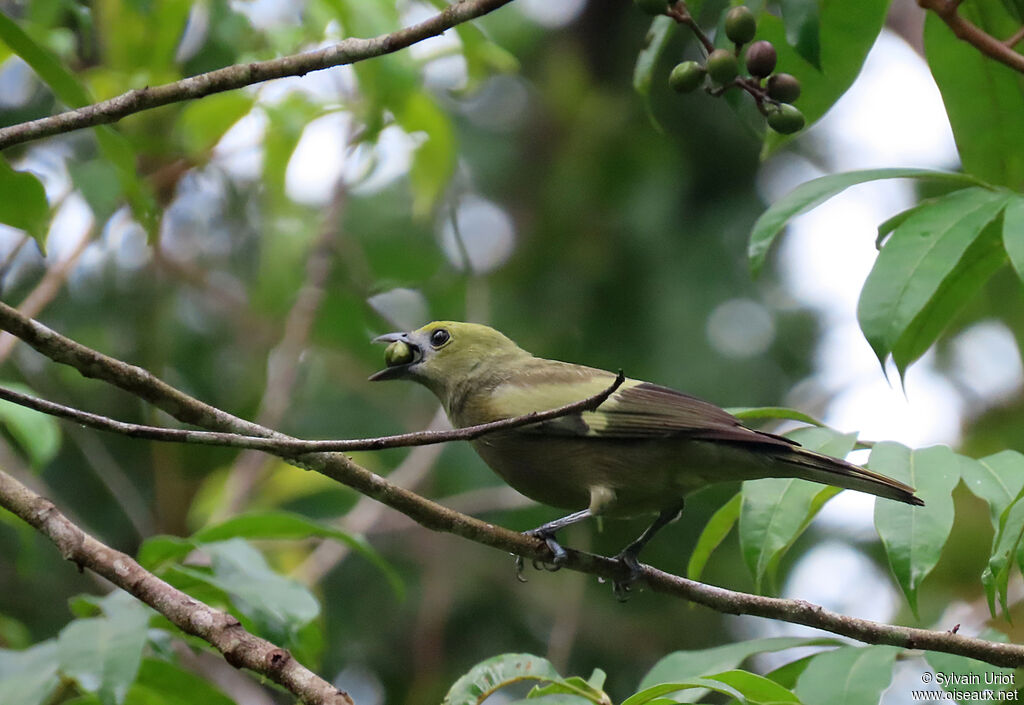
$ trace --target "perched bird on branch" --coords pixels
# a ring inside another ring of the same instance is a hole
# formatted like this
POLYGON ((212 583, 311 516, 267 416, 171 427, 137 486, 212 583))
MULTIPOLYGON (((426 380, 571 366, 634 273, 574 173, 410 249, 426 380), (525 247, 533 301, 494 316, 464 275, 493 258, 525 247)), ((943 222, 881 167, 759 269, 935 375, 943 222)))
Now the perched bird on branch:
MULTIPOLYGON (((478 454, 508 484, 534 501, 575 512, 527 533, 545 540, 557 565, 565 560, 566 552, 555 540, 557 530, 592 516, 627 517, 656 513, 654 522, 617 556, 637 577, 639 552, 657 531, 680 514, 686 496, 710 483, 776 477, 793 477, 860 491, 914 505, 924 505, 910 486, 845 461, 802 448, 784 437, 747 428, 720 407, 672 389, 628 378, 594 411, 583 411, 534 424, 488 434, 471 441, 478 454)), ((454 427, 462 428, 556 408, 594 396, 613 385, 617 376, 607 371, 533 356, 495 329, 477 324, 440 320, 408 333, 388 333, 373 341, 390 343, 385 353, 386 368, 371 376, 371 380, 409 379, 424 385, 438 397, 454 427)))

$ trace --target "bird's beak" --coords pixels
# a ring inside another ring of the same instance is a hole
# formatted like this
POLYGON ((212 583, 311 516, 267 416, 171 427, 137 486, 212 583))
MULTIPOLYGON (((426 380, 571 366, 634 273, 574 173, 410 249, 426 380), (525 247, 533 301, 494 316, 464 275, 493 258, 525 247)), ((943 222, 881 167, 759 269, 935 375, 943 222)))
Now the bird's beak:
POLYGON ((387 367, 370 376, 368 381, 381 381, 401 378, 409 367, 419 361, 423 357, 420 348, 409 340, 409 333, 395 332, 382 335, 373 339, 371 343, 388 343, 403 342, 409 347, 412 353, 412 358, 404 363, 386 359, 387 367))

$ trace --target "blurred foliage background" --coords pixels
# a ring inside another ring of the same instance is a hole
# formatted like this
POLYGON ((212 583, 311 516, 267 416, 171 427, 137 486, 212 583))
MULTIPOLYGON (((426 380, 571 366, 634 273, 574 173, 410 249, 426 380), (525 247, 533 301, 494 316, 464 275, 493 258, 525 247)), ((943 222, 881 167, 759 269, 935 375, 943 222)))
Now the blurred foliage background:
MULTIPOLYGON (((10 163, 39 175, 46 189, 45 255, 23 232, 0 226, 3 300, 13 304, 33 295, 41 321, 78 341, 143 367, 213 405, 305 438, 356 438, 425 428, 438 413, 433 397, 414 385, 372 385, 365 379, 383 363, 370 337, 437 318, 489 322, 538 355, 616 369, 730 406, 783 404, 798 384, 803 412, 823 413, 830 390, 814 385, 820 315, 792 298, 772 268, 753 281, 744 255, 750 227, 765 205, 756 186, 762 142, 723 100, 678 97, 655 80, 649 115, 632 87, 633 66, 650 20, 628 3, 568 3, 565 8, 520 2, 409 52, 134 115, 111 127, 6 150, 10 163)), ((372 562, 308 540, 258 543, 273 568, 308 585, 323 610, 291 643, 312 668, 351 692, 358 702, 436 703, 459 674, 489 654, 524 651, 543 654, 568 673, 609 672, 609 693, 623 697, 662 654, 763 633, 734 619, 644 592, 619 605, 608 587, 577 574, 529 572, 526 585, 514 580, 511 557, 418 527, 326 479, 261 456, 201 447, 150 444, 47 421, 8 421, 0 461, 105 542, 133 555, 154 535, 186 536, 238 512, 282 509, 363 533, 400 577, 405 593, 399 596, 372 562)), ((278 56, 346 36, 378 34, 430 14, 424 3, 312 0, 304 3, 102 0, 89 6, 63 0, 2 1, 0 9, 67 67, 69 83, 96 99, 230 64, 278 56)), ((0 647, 18 648, 55 636, 72 617, 68 599, 107 588, 66 565, 48 542, 8 513, 0 513, 0 647)), ((466 445, 355 455, 358 462, 384 475, 397 470, 424 495, 504 526, 526 530, 556 516, 505 489, 466 445)), ((922 621, 936 620, 952 600, 986 611, 978 578, 992 534, 983 504, 961 489, 954 536, 921 597, 922 621)), ((3 337, 3 381, 23 384, 40 396, 128 421, 172 423, 139 401, 53 364, 3 337)), ((75 101, 44 85, 0 42, 0 125, 38 117, 75 101)), ((705 490, 644 554, 648 563, 680 573, 707 517, 737 490, 726 485, 705 490)), ((1024 405, 1019 390, 1002 405, 966 422, 962 438, 969 453, 1024 447, 1019 431, 1024 405)), ((955 323, 954 332, 982 320, 1000 319, 1021 339, 1020 283, 1006 272, 955 323)), ((840 541, 885 564, 877 539, 832 526, 812 527, 783 561, 778 582, 822 538, 840 541)), ((564 538, 569 545, 610 554, 641 530, 642 522, 608 522, 601 530, 577 525, 564 538)), ((711 560, 704 579, 739 590, 753 587, 733 536, 711 560)), ((693 49, 682 35, 672 38, 662 69, 693 49)), ((811 139, 785 148, 814 160, 828 147, 811 139)), ((727 3, 705 2, 703 13, 713 19, 727 3)))

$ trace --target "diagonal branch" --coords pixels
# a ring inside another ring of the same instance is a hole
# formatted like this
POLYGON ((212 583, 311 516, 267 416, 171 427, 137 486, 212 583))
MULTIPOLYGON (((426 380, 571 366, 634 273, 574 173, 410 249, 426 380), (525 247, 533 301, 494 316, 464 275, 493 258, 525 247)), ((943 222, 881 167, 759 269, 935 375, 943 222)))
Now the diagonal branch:
MULTIPOLYGON (((1024 645, 991 642, 957 633, 905 627, 845 616, 807 602, 753 595, 696 582, 643 565, 640 569, 642 582, 655 591, 672 595, 730 614, 747 614, 809 626, 868 643, 938 651, 966 656, 999 666, 1024 667, 1024 645)), ((87 376, 98 378, 133 393, 188 423, 286 441, 286 436, 223 412, 184 394, 144 370, 96 352, 49 329, 0 302, 0 329, 8 330, 51 359, 74 367, 87 376)), ((428 529, 445 532, 530 559, 551 561, 551 554, 542 540, 474 519, 389 482, 338 453, 309 453, 301 455, 281 454, 284 459, 326 475, 402 513, 428 529)), ((618 560, 568 549, 565 567, 609 580, 627 580, 630 570, 618 560)))
POLYGON ((453 441, 473 440, 487 434, 543 422, 577 412, 594 410, 618 389, 625 379, 621 370, 609 387, 589 397, 556 408, 462 428, 443 431, 425 431, 363 439, 339 440, 305 440, 286 437, 267 437, 243 435, 227 432, 217 432, 176 429, 123 422, 0 387, 0 399, 44 413, 76 422, 84 426, 115 433, 142 440, 210 445, 262 451, 279 455, 291 455, 313 453, 363 451, 438 444, 453 441))
POLYGON ((34 527, 53 541, 64 558, 93 571, 158 611, 186 633, 202 638, 216 648, 232 666, 251 669, 283 686, 308 705, 354 705, 350 697, 300 664, 289 652, 245 630, 235 617, 213 608, 170 585, 143 568, 131 557, 104 544, 73 523, 52 504, 4 472, 0 470, 0 505, 34 527))
POLYGON ((110 99, 55 115, 14 125, 0 129, 0 149, 45 137, 118 121, 126 116, 172 103, 192 100, 278 78, 304 75, 310 72, 353 63, 396 52, 418 42, 439 35, 455 26, 496 10, 512 0, 459 0, 423 22, 374 38, 349 38, 323 49, 257 62, 233 65, 163 85, 132 90, 110 99))
POLYGON ((959 14, 958 9, 960 4, 959 0, 918 0, 918 6, 932 11, 950 27, 956 37, 972 45, 985 55, 1019 72, 1024 74, 1024 56, 1013 49, 1014 44, 1022 38, 1020 32, 1005 42, 993 37, 976 25, 959 14))

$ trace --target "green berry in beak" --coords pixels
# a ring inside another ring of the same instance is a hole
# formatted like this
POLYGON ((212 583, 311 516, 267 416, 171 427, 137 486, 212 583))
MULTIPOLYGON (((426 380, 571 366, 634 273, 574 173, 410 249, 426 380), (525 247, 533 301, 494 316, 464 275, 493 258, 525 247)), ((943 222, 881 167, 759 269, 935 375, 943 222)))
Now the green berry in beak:
POLYGON ((384 354, 385 362, 388 367, 392 367, 406 364, 412 362, 414 356, 411 347, 404 342, 400 341, 395 341, 388 345, 384 354))

